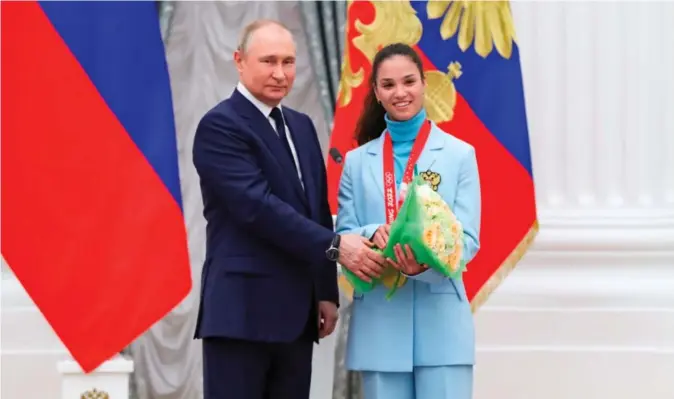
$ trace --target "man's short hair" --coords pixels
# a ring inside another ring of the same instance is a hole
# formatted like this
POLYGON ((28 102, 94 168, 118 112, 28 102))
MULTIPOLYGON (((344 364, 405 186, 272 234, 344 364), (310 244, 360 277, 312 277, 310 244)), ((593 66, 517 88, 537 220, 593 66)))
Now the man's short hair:
POLYGON ((280 27, 284 29, 289 32, 292 37, 292 32, 284 24, 279 21, 271 19, 259 19, 250 23, 244 27, 241 33, 240 38, 237 49, 240 53, 245 53, 248 47, 251 38, 254 32, 263 27, 271 25, 275 25, 280 27))

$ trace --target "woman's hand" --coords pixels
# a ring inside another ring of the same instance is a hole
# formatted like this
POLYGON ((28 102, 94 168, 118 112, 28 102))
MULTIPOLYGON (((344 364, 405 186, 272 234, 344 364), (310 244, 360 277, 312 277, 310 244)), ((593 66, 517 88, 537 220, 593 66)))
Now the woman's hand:
POLYGON ((388 241, 390 230, 390 224, 385 224, 378 227, 374 234, 372 238, 372 242, 374 243, 376 247, 383 250, 386 246, 388 241))
POLYGON ((426 266, 420 264, 416 261, 412 249, 406 244, 404 250, 399 243, 394 247, 394 251, 399 262, 395 262, 393 259, 389 258, 387 260, 392 266, 405 274, 412 276, 422 273, 428 269, 426 266))

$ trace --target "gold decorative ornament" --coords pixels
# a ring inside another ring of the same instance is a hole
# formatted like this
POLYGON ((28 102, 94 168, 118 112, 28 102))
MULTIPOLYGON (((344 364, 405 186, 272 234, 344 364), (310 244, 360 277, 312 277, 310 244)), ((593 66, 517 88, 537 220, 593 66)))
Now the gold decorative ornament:
MULTIPOLYGON (((513 19, 509 1, 463 0, 452 0, 448 1, 430 0, 426 4, 428 19, 442 19, 440 30, 441 37, 446 41, 458 34, 457 43, 463 53, 473 45, 477 54, 486 59, 495 48, 502 58, 510 59, 516 38, 513 19)), ((423 25, 409 0, 371 1, 375 11, 374 20, 368 25, 356 19, 355 28, 359 35, 353 39, 351 44, 363 54, 371 64, 376 53, 384 46, 394 43, 403 43, 415 47, 422 37, 423 25)), ((427 86, 425 101, 428 118, 438 125, 452 120, 457 96, 454 80, 462 75, 461 65, 457 62, 451 62, 445 74, 439 70, 425 71, 427 86)), ((475 295, 471 302, 471 311, 476 312, 492 293, 515 267, 535 238, 540 227, 536 221, 519 244, 475 295)), ((365 79, 363 67, 354 73, 351 69, 349 55, 347 49, 343 63, 339 89, 339 106, 347 106, 352 99, 352 89, 361 85, 365 79)), ((339 287, 348 298, 353 298, 354 290, 344 275, 339 275, 339 287)), ((435 172, 427 171, 424 177, 436 191, 441 179, 440 175, 434 176, 435 172)), ((390 288, 395 284, 396 273, 391 272, 382 276, 384 285, 390 288)), ((406 278, 398 280, 398 287, 404 285, 406 278)), ((353 0, 348 0, 348 7, 352 6, 353 0)))
MULTIPOLYGON (((343 107, 348 105, 351 101, 353 88, 359 87, 363 82, 365 73, 362 67, 356 72, 352 72, 348 47, 347 47, 345 51, 342 65, 341 76, 338 91, 338 97, 339 101, 338 106, 343 107)), ((347 16, 348 14, 348 10, 351 6, 354 0, 349 0, 347 6, 347 16)), ((347 21, 346 28, 346 36, 348 39, 349 33, 349 24, 347 21)))
MULTIPOLYGON (((360 20, 355 20, 355 27, 359 35, 352 40, 352 45, 362 53, 371 64, 376 53, 383 47, 389 44, 401 42, 412 46, 416 45, 421 38, 422 30, 422 24, 411 5, 409 1, 372 1, 371 3, 375 9, 375 17, 371 24, 365 24, 360 20)), ((338 94, 339 102, 338 106, 343 107, 349 104, 352 99, 352 90, 364 82, 365 73, 362 67, 356 72, 352 71, 350 61, 348 46, 344 56, 338 94)), ((353 5, 353 0, 349 0, 347 4, 347 16, 349 8, 353 5)), ((349 24, 347 21, 346 36, 349 37, 349 24)))
POLYGON ((86 392, 82 393, 80 399, 110 399, 110 397, 108 393, 104 391, 100 391, 95 388, 91 389, 93 390, 84 391, 86 392))
POLYGON ((451 1, 427 1, 427 14, 429 19, 443 18, 440 28, 441 37, 446 40, 458 34, 458 44, 460 48, 464 52, 474 43, 476 53, 485 58, 491 53, 494 47, 503 58, 509 59, 512 54, 513 45, 516 41, 514 24, 509 1, 486 1, 464 0, 455 0, 451 1))
POLYGON ((346 106, 351 102, 353 89, 360 86, 364 80, 364 71, 362 67, 356 72, 353 72, 351 68, 348 52, 344 57, 344 61, 342 69, 342 78, 340 79, 338 96, 339 100, 339 106, 342 107, 346 106))
POLYGON ((359 20, 355 20, 355 28, 361 34, 353 39, 354 46, 364 54, 371 63, 378 51, 383 47, 393 43, 403 43, 411 46, 415 46, 421 38, 423 29, 421 23, 409 1, 372 1, 371 3, 375 9, 375 18, 371 23, 366 25, 359 20))
POLYGON ((429 170, 420 173, 420 176, 430 185, 433 190, 437 192, 439 185, 441 182, 441 176, 439 173, 429 170))
POLYGON ((457 92, 453 81, 462 75, 461 66, 458 62, 451 62, 447 69, 447 73, 438 70, 430 71, 426 71, 425 75, 427 83, 425 95, 425 104, 428 118, 437 124, 441 124, 452 120, 457 97, 457 92))

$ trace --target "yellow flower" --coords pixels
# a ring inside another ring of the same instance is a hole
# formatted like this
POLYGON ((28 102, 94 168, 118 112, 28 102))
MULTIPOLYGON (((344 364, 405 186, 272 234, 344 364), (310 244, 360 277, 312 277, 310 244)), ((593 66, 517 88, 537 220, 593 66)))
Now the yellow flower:
POLYGON ((457 240, 454 248, 454 252, 449 256, 447 263, 452 271, 454 272, 459 269, 462 256, 463 243, 462 240, 457 240))
POLYGON ((443 268, 449 272, 457 272, 461 267, 462 262, 463 242, 462 240, 463 230, 462 226, 449 206, 438 193, 433 190, 430 186, 426 184, 418 188, 418 194, 422 204, 426 216, 425 221, 423 241, 428 248, 435 253, 438 259, 443 264, 443 268))
POLYGON ((424 241, 426 245, 432 248, 435 247, 437 242, 439 238, 440 230, 440 225, 436 223, 431 224, 426 226, 424 232, 424 241))

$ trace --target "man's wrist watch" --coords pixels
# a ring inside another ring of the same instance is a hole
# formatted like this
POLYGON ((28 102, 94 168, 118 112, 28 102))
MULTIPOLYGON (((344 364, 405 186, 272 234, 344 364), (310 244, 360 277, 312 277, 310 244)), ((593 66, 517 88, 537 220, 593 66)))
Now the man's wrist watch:
POLYGON ((326 254, 328 260, 335 262, 339 259, 339 249, 341 238, 341 237, 338 233, 333 239, 329 248, 327 249, 326 254))

